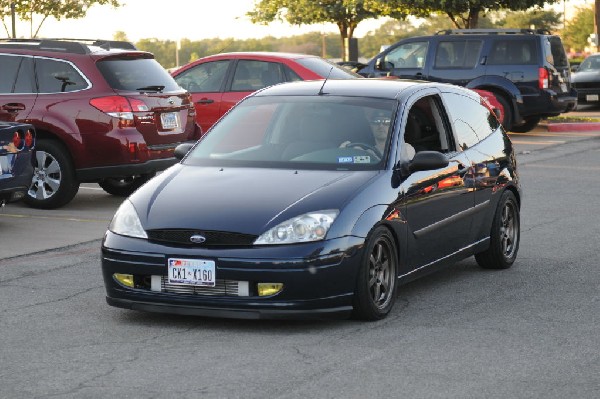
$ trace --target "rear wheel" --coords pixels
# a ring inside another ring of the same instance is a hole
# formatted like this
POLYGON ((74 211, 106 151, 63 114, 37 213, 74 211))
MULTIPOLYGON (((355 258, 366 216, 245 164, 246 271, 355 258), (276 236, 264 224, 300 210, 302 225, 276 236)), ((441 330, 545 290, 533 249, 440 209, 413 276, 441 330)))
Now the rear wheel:
POLYGON ((36 144, 34 166, 34 174, 28 192, 23 201, 31 207, 45 209, 52 209, 60 207, 66 204, 72 200, 78 191, 79 183, 76 179, 73 165, 69 155, 65 147, 60 142, 49 140, 38 140, 36 144))
POLYGON ((366 243, 357 281, 353 303, 354 308, 353 317, 365 320, 378 320, 387 316, 396 300, 398 262, 397 249, 395 242, 389 230, 384 227, 376 227, 369 236, 366 243))
POLYGON ((103 190, 111 195, 125 197, 131 194, 154 176, 156 174, 153 173, 117 178, 106 178, 98 183, 103 190))
POLYGON ((526 118, 525 118, 523 123, 520 124, 512 127, 511 130, 512 132, 523 133, 529 132, 537 126, 541 120, 541 116, 530 116, 526 118))
POLYGON ((503 269, 510 268, 514 262, 516 258, 519 246, 520 236, 520 214, 519 207, 514 194, 510 191, 505 191, 500 200, 494 216, 490 237, 490 247, 486 250, 475 255, 476 261, 482 268, 491 269, 503 269))

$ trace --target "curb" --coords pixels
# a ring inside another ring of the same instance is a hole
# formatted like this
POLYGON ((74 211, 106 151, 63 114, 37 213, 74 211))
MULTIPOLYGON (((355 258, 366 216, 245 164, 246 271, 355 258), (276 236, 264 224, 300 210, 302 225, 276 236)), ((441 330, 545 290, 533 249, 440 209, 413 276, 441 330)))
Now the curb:
POLYGON ((538 126, 545 129, 549 132, 567 132, 596 131, 600 132, 600 122, 571 122, 569 123, 540 123, 538 126))

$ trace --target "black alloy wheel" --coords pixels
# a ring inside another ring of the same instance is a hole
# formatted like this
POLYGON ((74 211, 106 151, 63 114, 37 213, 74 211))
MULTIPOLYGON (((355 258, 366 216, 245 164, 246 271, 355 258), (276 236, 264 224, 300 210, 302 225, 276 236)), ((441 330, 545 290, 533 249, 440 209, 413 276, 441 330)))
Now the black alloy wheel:
POLYGON ((155 173, 151 173, 134 176, 130 176, 119 178, 106 178, 98 183, 103 190, 108 193, 115 196, 126 197, 132 194, 136 190, 153 177, 155 176, 155 173))
POLYGON ((378 320, 386 317, 392 308, 396 299, 398 264, 397 246, 391 233, 387 228, 380 226, 373 230, 366 241, 363 258, 360 266, 354 298, 354 317, 365 320, 378 320))
POLYGON ((512 132, 521 133, 526 133, 532 130, 538 125, 541 120, 541 116, 530 116, 526 118, 524 118, 524 122, 518 125, 513 126, 511 129, 512 132))
POLYGON ((511 191, 507 190, 503 194, 500 200, 494 216, 490 238, 490 247, 486 250, 475 255, 476 261, 482 268, 491 269, 503 269, 510 268, 516 259, 520 240, 520 210, 515 196, 511 191))

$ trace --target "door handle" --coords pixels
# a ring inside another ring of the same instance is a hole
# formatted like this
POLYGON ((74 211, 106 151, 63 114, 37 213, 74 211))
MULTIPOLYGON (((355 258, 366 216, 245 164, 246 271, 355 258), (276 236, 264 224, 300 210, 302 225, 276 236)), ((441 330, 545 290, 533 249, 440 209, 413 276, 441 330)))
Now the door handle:
POLYGON ((9 112, 15 112, 22 111, 26 109, 25 105, 20 103, 8 103, 1 106, 2 110, 9 112))
POLYGON ((196 102, 198 104, 210 104, 214 102, 214 100, 210 99, 202 99, 196 102))

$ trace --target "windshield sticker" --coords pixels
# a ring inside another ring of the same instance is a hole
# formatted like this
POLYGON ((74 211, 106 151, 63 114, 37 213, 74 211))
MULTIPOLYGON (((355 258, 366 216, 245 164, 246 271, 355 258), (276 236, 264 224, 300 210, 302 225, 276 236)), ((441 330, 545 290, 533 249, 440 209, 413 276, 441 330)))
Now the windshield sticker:
POLYGON ((370 156, 349 156, 347 157, 338 157, 338 163, 350 163, 361 164, 370 163, 370 156))

